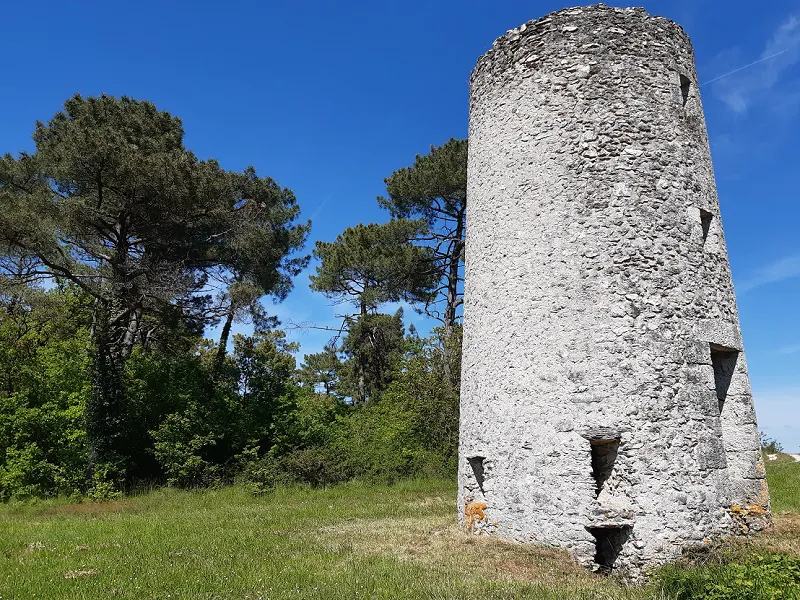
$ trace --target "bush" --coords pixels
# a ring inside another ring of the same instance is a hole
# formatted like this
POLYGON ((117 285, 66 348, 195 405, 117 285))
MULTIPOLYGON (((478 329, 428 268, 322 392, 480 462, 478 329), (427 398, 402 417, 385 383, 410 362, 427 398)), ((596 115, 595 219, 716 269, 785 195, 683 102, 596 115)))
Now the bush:
POLYGON ((34 442, 21 447, 11 447, 6 450, 5 462, 0 468, 0 494, 5 498, 26 499, 34 497, 45 497, 53 494, 53 491, 58 489, 59 475, 59 467, 47 461, 38 446, 34 442))
POLYGON ((330 447, 330 455, 335 456, 342 472, 348 478, 357 478, 377 482, 391 482, 399 478, 418 476, 423 464, 426 453, 419 445, 413 435, 412 416, 400 407, 387 402, 371 402, 361 406, 355 406, 346 414, 339 417, 333 426, 330 447))
POLYGON ((346 475, 339 462, 323 447, 313 447, 293 451, 286 455, 278 456, 271 454, 258 457, 258 448, 248 449, 240 455, 237 481, 257 496, 270 492, 277 487, 304 484, 319 486, 329 485, 341 482, 347 479, 346 475))
POLYGON ((756 554, 737 562, 722 562, 700 566, 689 567, 673 565, 662 568, 657 575, 656 580, 660 585, 665 596, 677 600, 762 600, 795 599, 800 598, 800 557, 777 554, 760 555, 756 554))
MULTIPOLYGON (((84 408, 89 384, 84 372, 86 364, 85 351, 87 330, 78 330, 70 340, 46 339, 47 332, 36 332, 45 339, 32 340, 27 356, 15 355, 8 365, 3 365, 7 379, 15 378, 12 394, 0 389, 0 500, 67 495, 85 486, 86 458, 84 420, 84 408)), ((3 330, 9 323, 1 323, 0 338, 3 330)))
POLYGON ((182 414, 170 414, 156 431, 151 432, 154 440, 154 454, 165 474, 170 485, 188 488, 207 486, 215 480, 219 468, 203 457, 208 449, 216 444, 216 440, 212 432, 208 430, 206 420, 196 414, 200 412, 192 407, 182 414))
POLYGON ((102 463, 94 465, 92 477, 92 485, 85 495, 90 499, 96 501, 107 501, 120 499, 123 495, 120 490, 121 484, 121 479, 118 465, 106 463, 102 463))
POLYGON ((783 448, 782 444, 773 438, 768 437, 763 431, 760 434, 760 438, 761 448, 764 453, 775 454, 783 452, 783 448))

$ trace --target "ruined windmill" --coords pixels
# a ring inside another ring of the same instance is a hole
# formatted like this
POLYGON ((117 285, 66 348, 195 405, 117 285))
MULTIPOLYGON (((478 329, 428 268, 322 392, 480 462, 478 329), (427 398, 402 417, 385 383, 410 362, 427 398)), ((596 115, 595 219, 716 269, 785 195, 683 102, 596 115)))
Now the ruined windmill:
POLYGON ((486 504, 480 530, 505 537, 562 546, 587 566, 606 571, 616 568, 635 574, 714 537, 766 523, 769 512, 768 494, 691 43, 680 25, 637 9, 619 9, 598 5, 560 11, 507 32, 478 62, 471 77, 459 494, 461 519, 470 503, 486 504))

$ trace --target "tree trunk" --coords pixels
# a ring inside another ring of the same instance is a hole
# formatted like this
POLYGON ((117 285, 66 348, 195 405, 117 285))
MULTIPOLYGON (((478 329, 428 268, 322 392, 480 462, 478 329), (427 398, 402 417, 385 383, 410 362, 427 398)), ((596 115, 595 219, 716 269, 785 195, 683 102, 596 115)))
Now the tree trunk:
POLYGON ((85 422, 87 442, 88 462, 90 476, 94 476, 98 468, 110 469, 117 474, 122 474, 123 467, 122 462, 123 450, 120 446, 123 440, 123 376, 124 360, 112 333, 109 311, 104 303, 98 302, 95 309, 91 343, 91 388, 85 411, 85 422))
POLYGON ((443 355, 445 376, 452 388, 457 388, 460 375, 453 372, 452 363, 452 353, 453 349, 451 344, 456 318, 457 309, 462 301, 458 294, 459 270, 464 248, 465 212, 465 206, 462 206, 458 213, 452 253, 448 258, 447 276, 447 294, 444 318, 444 332, 443 355))
POLYGON ((366 359, 363 350, 365 341, 363 324, 367 314, 367 307, 364 301, 362 300, 361 305, 360 318, 362 321, 362 327, 360 328, 361 340, 359 340, 359 345, 357 365, 358 373, 357 372, 358 382, 358 395, 359 397, 357 401, 354 398, 354 404, 362 402, 366 400, 366 359))
POLYGON ((222 329, 216 353, 214 359, 212 373, 212 382, 218 381, 222 373, 225 358, 227 350, 227 346, 234 316, 234 310, 231 308, 226 317, 226 319, 222 329))
POLYGON ((122 338, 121 354, 123 361, 126 361, 130 356, 136 342, 139 337, 141 320, 141 308, 138 307, 131 310, 127 320, 127 326, 124 326, 124 332, 122 338))

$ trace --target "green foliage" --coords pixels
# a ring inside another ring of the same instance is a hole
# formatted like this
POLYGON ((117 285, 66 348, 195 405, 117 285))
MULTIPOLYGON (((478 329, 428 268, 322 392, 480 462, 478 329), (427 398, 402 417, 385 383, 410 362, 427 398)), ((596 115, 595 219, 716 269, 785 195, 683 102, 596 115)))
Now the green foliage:
MULTIPOLYGON (((309 225, 298 224, 299 210, 292 192, 248 168, 242 173, 225 172, 215 161, 201 161, 184 147, 182 122, 149 103, 126 98, 74 96, 49 122, 36 125, 36 153, 0 158, 0 498, 5 499, 81 494, 104 501, 136 488, 162 483, 183 487, 202 487, 242 479, 261 491, 282 483, 325 485, 355 478, 386 479, 453 472, 457 415, 458 329, 454 323, 429 341, 405 335, 402 310, 390 316, 377 310, 392 301, 430 302, 441 274, 439 248, 429 236, 433 213, 414 209, 417 220, 397 218, 386 224, 359 225, 343 232, 333 243, 318 243, 314 254, 320 261, 311 286, 338 302, 352 302, 359 310, 345 316, 346 334, 319 354, 307 355, 299 372, 293 355, 300 347, 289 343, 260 302, 266 293, 283 300, 307 258, 294 256, 305 241, 309 225), (232 324, 249 319, 256 333, 233 336, 232 324), (202 340, 204 327, 222 322, 219 340, 202 340)), ((419 194, 437 178, 428 157, 407 174, 419 194)), ((448 202, 461 202, 449 184, 446 194, 448 202)), ((441 166, 452 147, 432 157, 441 166)))
POLYGON ((754 554, 741 561, 725 562, 697 567, 666 566, 657 573, 657 581, 667 597, 677 600, 771 600, 800 598, 800 557, 777 554, 754 554))
POLYGON ((400 308, 394 315, 376 314, 362 315, 349 321, 349 330, 341 345, 341 351, 346 359, 340 370, 338 392, 358 402, 375 398, 385 389, 392 379, 395 368, 402 355, 404 342, 403 312, 400 308))
POLYGON ((414 443, 410 415, 400 407, 388 403, 378 402, 355 407, 338 419, 334 427, 331 440, 332 456, 336 456, 348 478, 360 478, 370 481, 392 481, 402 478, 421 474, 421 467, 425 458, 425 452, 414 443))
MULTIPOLYGON (((339 391, 349 396, 357 403, 366 401, 385 385, 385 374, 391 367, 391 352, 403 334, 388 316, 369 314, 386 302, 405 300, 416 302, 427 302, 436 280, 432 249, 416 245, 411 242, 425 231, 424 221, 394 220, 384 225, 370 224, 347 228, 333 243, 317 242, 313 255, 321 261, 315 275, 311 276, 311 288, 321 292, 338 302, 351 302, 359 307, 358 319, 347 316, 344 323, 348 331, 343 350, 350 359, 347 370, 345 389, 339 391)), ((396 321, 401 321, 402 314, 394 316, 396 321)))
MULTIPOLYGON (((198 487, 231 478, 249 449, 259 447, 267 450, 275 444, 280 432, 286 429, 284 421, 293 408, 293 391, 289 384, 295 365, 291 352, 297 348, 286 342, 284 333, 280 331, 257 332, 252 336, 235 335, 233 356, 228 359, 223 380, 210 397, 206 394, 207 386, 200 385, 150 432, 153 440, 153 453, 171 486, 198 487)), ((188 383, 206 380, 210 375, 202 356, 194 359, 195 368, 188 383)), ((169 387, 176 385, 173 378, 169 387)))
POLYGON ((424 300, 433 286, 432 251, 415 245, 411 242, 426 231, 423 221, 396 220, 385 224, 362 224, 346 229, 333 243, 318 241, 313 254, 320 262, 315 275, 311 276, 311 288, 322 293, 338 302, 351 302, 360 307, 362 315, 387 302, 403 300, 415 301, 424 300))
POLYGON ((761 448, 763 452, 771 454, 775 454, 783 452, 783 447, 778 441, 774 439, 769 437, 762 431, 760 434, 760 438, 761 448))
POLYGON ((34 442, 23 446, 17 445, 6 448, 3 466, 0 470, 0 488, 5 498, 25 499, 32 497, 45 497, 51 495, 53 490, 57 490, 61 481, 58 466, 48 461, 40 448, 34 442))
POLYGON ((256 496, 272 492, 278 488, 302 484, 317 486, 324 486, 342 482, 349 478, 347 472, 339 460, 325 447, 311 447, 293 450, 285 455, 268 454, 260 457, 255 453, 251 456, 243 455, 243 462, 237 480, 256 496))
POLYGON ((374 481, 391 481, 406 477, 429 477, 452 476, 456 469, 458 437, 458 395, 443 376, 443 339, 440 333, 423 340, 411 334, 397 350, 390 382, 371 402, 342 408, 336 421, 331 424, 326 444, 327 452, 316 457, 336 460, 336 469, 329 468, 327 472, 336 473, 330 480, 358 478, 374 481))
POLYGON ((303 483, 314 485, 326 485, 352 479, 375 481, 392 481, 408 477, 429 477, 452 476, 456 469, 458 433, 458 395, 443 376, 443 339, 440 332, 429 339, 420 339, 413 334, 398 344, 387 386, 365 404, 345 404, 334 395, 318 394, 307 387, 294 389, 286 400, 281 418, 276 420, 276 433, 272 447, 266 452, 251 448, 240 454, 240 477, 255 493, 263 493, 281 485, 303 483))
POLYGON ((101 463, 97 463, 92 471, 92 484, 86 493, 86 497, 95 501, 104 501, 117 500, 122 497, 122 492, 119 487, 122 483, 117 464, 101 463))
POLYGON ((436 275, 435 293, 426 301, 426 312, 444 323, 447 338, 451 329, 457 321, 457 312, 462 303, 462 286, 466 213, 467 158, 468 140, 451 139, 439 147, 432 146, 429 155, 417 156, 413 165, 396 171, 385 181, 389 198, 378 198, 379 205, 389 210, 394 219, 421 218, 426 224, 427 230, 421 241, 433 255, 436 275))
POLYGON ((238 480, 245 483, 254 493, 258 494, 273 490, 277 486, 304 483, 315 485, 326 485, 343 481, 350 478, 331 444, 336 418, 348 409, 336 396, 314 393, 311 389, 294 387, 288 389, 283 399, 281 416, 274 423, 272 445, 266 453, 261 453, 259 446, 246 448, 237 458, 238 480))
POLYGON ((440 147, 432 146, 428 155, 417 155, 412 166, 397 170, 385 181, 389 198, 379 198, 379 203, 392 212, 394 218, 408 218, 412 216, 422 216, 432 225, 443 213, 455 212, 466 199, 466 184, 468 143, 466 139, 460 140, 452 138, 440 147))
POLYGON ((92 300, 91 386, 84 410, 89 465, 114 465, 113 471, 129 475, 131 438, 124 378, 125 366, 136 346, 169 348, 183 336, 196 337, 204 324, 220 316, 209 309, 208 278, 231 285, 226 313, 230 316, 265 293, 283 299, 306 259, 289 257, 303 245, 310 225, 295 224, 300 212, 292 193, 249 168, 242 173, 227 173, 214 161, 201 161, 184 147, 182 122, 148 102, 105 96, 86 98, 76 95, 47 124, 37 123, 34 154, 5 155, 0 162, 0 275, 19 285, 57 276, 70 281, 92 300))
MULTIPOLYGON (((202 359, 208 352, 206 348, 193 346, 188 353, 170 353, 156 349, 148 351, 137 347, 126 364, 124 378, 126 405, 125 417, 127 445, 127 479, 133 486, 140 482, 146 485, 151 481, 159 481, 165 472, 164 464, 155 448, 155 439, 152 432, 161 428, 173 431, 172 439, 178 441, 175 436, 180 427, 176 420, 178 416, 186 418, 197 410, 204 410, 209 378, 207 365, 202 359)), ((174 464, 180 451, 177 447, 170 449, 170 464, 174 464)), ((205 429, 200 435, 208 435, 205 429)), ((196 418, 191 422, 198 423, 196 418)))
POLYGON ((321 352, 304 356, 304 361, 297 373, 297 379, 300 384, 314 390, 318 385, 322 386, 325 394, 329 395, 337 391, 338 379, 341 373, 342 364, 338 356, 336 348, 333 344, 327 344, 321 352))
MULTIPOLYGON (((284 332, 275 330, 234 337, 234 351, 225 358, 219 378, 210 383, 215 350, 210 342, 197 342, 174 353, 157 348, 136 347, 127 361, 122 376, 126 401, 122 415, 127 437, 126 473, 121 471, 118 463, 97 461, 88 479, 83 411, 88 395, 88 330, 82 323, 87 314, 77 310, 81 323, 71 321, 68 313, 76 307, 74 286, 39 294, 37 302, 0 321, 0 358, 7 356, 6 384, 14 391, 0 394, 0 431, 4 450, 0 458, 0 492, 3 498, 41 497, 83 491, 92 499, 112 499, 132 486, 164 482, 180 487, 202 487, 239 478, 260 492, 287 483, 326 485, 350 479, 393 480, 409 476, 452 474, 456 444, 457 402, 442 378, 442 339, 436 336, 423 341, 413 334, 404 339, 401 315, 368 315, 353 334, 369 341, 365 361, 372 402, 356 406, 346 404, 337 394, 318 394, 310 387, 293 384, 296 345, 287 343, 284 332)), ((352 361, 361 348, 348 346, 353 355, 344 362, 352 361)))
POLYGON ((45 292, 37 289, 17 290, 6 296, 0 306, 0 431, 0 499, 67 494, 83 489, 86 463, 83 409, 88 392, 86 344, 88 340, 88 331, 84 323, 85 314, 77 309, 79 295, 74 288, 62 287, 45 292))
POLYGON ((274 455, 288 454, 294 450, 315 447, 324 447, 330 439, 332 425, 338 416, 347 411, 347 406, 335 396, 319 394, 305 388, 290 387, 283 398, 284 402, 281 417, 274 422, 272 445, 270 452, 274 455))
POLYGON ((381 402, 400 407, 408 416, 412 439, 425 452, 426 460, 425 468, 429 475, 442 476, 455 473, 457 462, 459 419, 459 390, 451 384, 446 375, 447 370, 446 361, 452 361, 448 368, 455 372, 460 372, 460 352, 461 330, 459 326, 455 326, 453 334, 447 339, 442 329, 436 330, 428 339, 409 338, 405 355, 396 368, 395 378, 382 395, 381 402), (449 353, 446 348, 449 343, 451 347, 449 353))
POLYGON ((206 459, 217 442, 218 433, 214 431, 211 425, 213 418, 203 408, 193 403, 182 412, 170 414, 152 434, 154 440, 153 453, 166 475, 169 484, 180 487, 197 487, 209 485, 216 479, 220 467, 206 459))

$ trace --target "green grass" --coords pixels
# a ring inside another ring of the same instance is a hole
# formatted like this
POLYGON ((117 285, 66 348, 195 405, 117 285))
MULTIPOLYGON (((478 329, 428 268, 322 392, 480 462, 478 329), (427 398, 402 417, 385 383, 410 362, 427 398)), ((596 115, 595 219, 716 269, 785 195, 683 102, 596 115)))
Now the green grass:
POLYGON ((31 506, 9 506, 0 511, 0 597, 11 598, 419 598, 644 598, 641 590, 627 592, 614 582, 596 577, 575 566, 560 552, 465 535, 454 525, 455 486, 447 481, 420 481, 391 486, 346 485, 324 490, 284 490, 256 499, 237 487, 200 492, 163 490, 118 502, 73 504, 44 502, 31 506))
MULTIPOLYGON (((536 546, 524 546, 482 536, 467 536, 454 523, 455 484, 447 481, 414 481, 391 486, 352 484, 321 490, 286 489, 258 498, 237 487, 194 492, 165 489, 115 502, 70 504, 60 500, 0 507, 0 599, 177 598, 195 599, 230 598, 440 598, 542 598, 628 599, 661 598, 661 594, 648 587, 626 588, 614 580, 597 577, 573 564, 563 552, 536 546)), ((771 551, 800 555, 800 462, 767 466, 776 516, 776 528, 739 544, 748 552, 771 551)))
POLYGON ((788 460, 771 461, 767 463, 768 482, 774 511, 779 512, 787 511, 800 514, 800 463, 785 454, 778 458, 788 458, 788 460))

